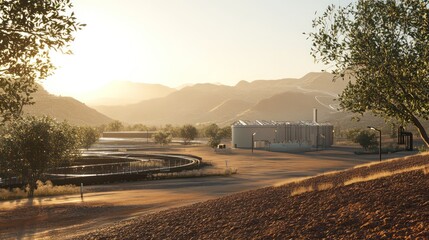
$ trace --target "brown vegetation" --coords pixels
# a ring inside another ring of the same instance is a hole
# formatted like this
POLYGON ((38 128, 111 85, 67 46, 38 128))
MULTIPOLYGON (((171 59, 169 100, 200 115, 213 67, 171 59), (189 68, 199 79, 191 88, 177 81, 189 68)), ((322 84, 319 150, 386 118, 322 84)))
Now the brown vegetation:
POLYGON ((286 238, 303 239, 325 238, 348 239, 381 238, 429 238, 429 191, 428 156, 420 155, 410 158, 388 161, 377 164, 359 167, 336 173, 326 174, 276 187, 270 187, 227 196, 222 198, 124 221, 81 237, 87 239, 218 239, 232 238, 237 239, 282 239, 286 238), (359 177, 363 178, 377 174, 379 172, 397 172, 389 176, 343 185, 346 181, 359 177), (400 170, 418 167, 419 169, 407 171, 400 170), (291 194, 299 189, 301 194, 291 194))

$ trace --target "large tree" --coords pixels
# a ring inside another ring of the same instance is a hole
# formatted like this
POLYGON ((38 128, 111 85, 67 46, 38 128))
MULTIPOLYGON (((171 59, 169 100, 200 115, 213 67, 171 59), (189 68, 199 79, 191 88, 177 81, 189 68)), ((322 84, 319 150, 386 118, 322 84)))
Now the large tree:
POLYGON ((429 119, 429 16, 428 1, 418 0, 360 0, 344 7, 329 6, 323 14, 313 20, 314 31, 307 36, 313 41, 312 54, 316 60, 328 65, 338 79, 350 75, 356 80, 348 84, 339 97, 340 107, 351 112, 362 114, 368 111, 388 119, 395 119, 402 123, 411 123, 416 126, 426 144, 429 146, 429 138, 421 122, 429 119))
POLYGON ((183 142, 186 146, 188 144, 193 140, 194 140, 197 135, 198 135, 198 131, 197 130, 193 125, 188 124, 181 127, 179 132, 180 136, 183 140, 183 142))
POLYGON ((72 127, 66 123, 59 123, 48 117, 25 117, 27 118, 13 120, 7 123, 0 135, 0 176, 13 177, 20 177, 24 183, 29 185, 29 190, 28 194, 31 198, 35 189, 37 180, 42 180, 46 172, 51 168, 68 165, 69 161, 79 155, 78 148, 80 145, 80 141, 77 128, 72 127))
POLYGON ((222 139, 226 137, 230 137, 231 131, 227 128, 231 128, 229 127, 221 128, 220 129, 218 125, 213 123, 204 128, 204 132, 205 136, 209 138, 208 141, 208 145, 213 148, 215 148, 221 143, 222 139))
POLYGON ((74 40, 73 33, 85 25, 78 23, 71 9, 72 5, 70 0, 0 0, 0 123, 11 119, 20 115, 24 105, 32 103, 31 93, 35 92, 37 88, 36 83, 41 81, 51 74, 54 67, 50 59, 50 51, 52 50, 70 54, 69 43, 74 40))

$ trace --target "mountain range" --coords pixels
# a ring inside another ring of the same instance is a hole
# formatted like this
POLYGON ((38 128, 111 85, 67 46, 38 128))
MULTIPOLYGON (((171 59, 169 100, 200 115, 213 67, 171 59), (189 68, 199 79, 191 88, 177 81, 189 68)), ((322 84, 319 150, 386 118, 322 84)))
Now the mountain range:
POLYGON ((114 120, 110 118, 89 107, 83 103, 75 99, 70 97, 66 97, 56 96, 49 93, 45 90, 42 86, 38 85, 38 91, 32 94, 35 104, 31 105, 24 106, 24 114, 38 116, 47 115, 57 119, 58 120, 63 121, 65 120, 71 124, 76 125, 80 125, 95 126, 99 125, 106 124, 114 120))
POLYGON ((218 85, 206 83, 189 86, 174 91, 164 96, 159 95, 151 99, 142 100, 138 103, 115 106, 107 105, 93 106, 96 110, 112 118, 128 123, 142 123, 150 125, 165 124, 184 124, 189 123, 193 124, 216 123, 222 125, 227 125, 238 119, 258 119, 295 121, 312 119, 312 109, 317 107, 320 120, 324 121, 336 118, 338 105, 334 100, 350 80, 341 80, 333 81, 333 75, 328 73, 310 73, 301 78, 292 78, 273 80, 240 81, 234 86, 218 85))
POLYGON ((153 84, 141 83, 126 81, 113 81, 102 87, 101 88, 87 94, 83 101, 90 106, 99 105, 124 105, 136 103, 145 100, 167 96, 169 94, 177 90, 160 84, 153 84))

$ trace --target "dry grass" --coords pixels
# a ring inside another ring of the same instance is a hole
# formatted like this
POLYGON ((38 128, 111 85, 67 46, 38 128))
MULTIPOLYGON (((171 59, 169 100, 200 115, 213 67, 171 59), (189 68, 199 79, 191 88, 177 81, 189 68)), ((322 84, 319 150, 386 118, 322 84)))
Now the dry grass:
POLYGON ((300 177, 298 178, 292 178, 288 179, 278 182, 273 185, 275 187, 280 187, 287 184, 293 183, 297 183, 310 178, 312 177, 300 177))
POLYGON ((394 175, 402 173, 407 172, 418 170, 422 170, 424 173, 428 167, 428 165, 424 165, 426 166, 417 166, 403 169, 395 171, 382 171, 368 176, 362 177, 356 177, 348 180, 344 182, 344 184, 345 186, 356 183, 369 181, 377 179, 394 175))
POLYGON ((291 191, 290 196, 294 196, 299 195, 303 193, 315 191, 321 191, 333 188, 334 186, 334 184, 330 183, 320 183, 322 184, 318 184, 316 188, 313 188, 313 186, 302 186, 295 188, 291 191))
POLYGON ((317 185, 317 190, 320 191, 321 191, 333 188, 334 186, 334 184, 330 183, 322 183, 317 185))
POLYGON ((27 197, 27 192, 19 188, 15 188, 10 191, 6 189, 0 189, 0 200, 18 199, 27 197))
POLYGON ((423 172, 425 175, 429 174, 429 165, 427 168, 426 166, 423 170, 423 172))
MULTIPOLYGON (((364 167, 371 167, 369 166, 380 164, 380 162, 369 162, 371 163, 362 164, 354 166, 353 169, 356 169, 364 167)), ((413 155, 402 157, 401 159, 405 160, 418 156, 425 156, 429 155, 429 152, 422 152, 417 155, 413 155)), ((382 161, 383 164, 386 163, 399 160, 397 159, 399 158, 394 158, 390 159, 387 159, 382 161)))
POLYGON ((292 189, 291 196, 301 195, 300 194, 313 191, 314 190, 312 186, 302 186, 297 188, 296 187, 293 191, 292 189))
MULTIPOLYGON (((344 186, 350 185, 356 183, 369 181, 394 175, 408 172, 421 170, 425 174, 429 174, 429 165, 420 165, 392 171, 381 171, 371 174, 367 176, 359 176, 346 180, 340 180, 339 185, 344 186)), ((297 187, 292 190, 290 195, 295 196, 306 192, 327 190, 333 188, 336 184, 328 182, 323 183, 319 183, 316 187, 308 185, 302 186, 297 187)), ((277 183, 273 186, 276 187, 293 183, 298 184, 309 178, 301 178, 297 179, 291 179, 277 183)), ((365 168, 374 165, 381 164, 378 162, 373 162, 364 164, 353 167, 353 169, 365 168)), ((317 176, 325 176, 334 175, 343 172, 343 171, 335 171, 323 173, 317 176)), ((385 162, 397 161, 398 159, 383 160, 383 164, 387 163, 385 162)), ((418 154, 421 156, 428 156, 429 152, 427 153, 418 154)), ((405 160, 416 156, 408 156, 403 158, 405 160)))
POLYGON ((52 182, 48 180, 44 183, 41 181, 37 181, 37 186, 38 186, 34 193, 36 197, 37 196, 48 196, 59 195, 72 194, 79 193, 81 188, 74 185, 69 185, 53 186, 52 182))
MULTIPOLYGON (((74 185, 53 186, 52 182, 48 180, 44 183, 38 179, 37 184, 37 188, 34 192, 34 197, 48 196, 61 195, 72 194, 79 193, 80 188, 74 185)), ((6 200, 26 198, 27 197, 29 188, 27 186, 25 189, 15 188, 10 191, 6 189, 0 189, 0 200, 6 200)))

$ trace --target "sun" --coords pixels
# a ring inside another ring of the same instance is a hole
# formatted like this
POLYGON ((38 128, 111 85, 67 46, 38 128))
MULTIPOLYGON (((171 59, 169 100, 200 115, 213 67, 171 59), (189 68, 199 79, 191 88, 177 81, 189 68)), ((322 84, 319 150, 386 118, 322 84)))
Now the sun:
POLYGON ((42 84, 49 92, 58 95, 72 96, 82 100, 97 97, 95 96, 88 96, 88 94, 94 95, 94 91, 111 81, 129 79, 135 62, 134 56, 131 55, 132 51, 128 43, 118 42, 117 33, 113 32, 105 27, 95 24, 92 26, 88 26, 77 34, 75 40, 71 45, 72 54, 68 55, 56 52, 51 52, 51 59, 53 63, 57 68, 52 76, 48 77, 42 84))

